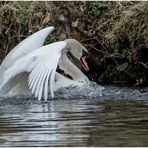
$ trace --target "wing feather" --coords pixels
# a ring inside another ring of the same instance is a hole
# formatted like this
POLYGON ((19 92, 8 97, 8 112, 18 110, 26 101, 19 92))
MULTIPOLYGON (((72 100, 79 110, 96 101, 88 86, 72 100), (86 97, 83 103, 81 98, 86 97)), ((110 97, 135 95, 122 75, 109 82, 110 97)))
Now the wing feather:
MULTIPOLYGON (((30 85, 30 87, 29 87, 32 91, 33 94, 34 92, 37 87, 37 83, 40 78, 40 76, 44 74, 44 73, 43 69, 44 71, 43 67, 36 66, 38 67, 35 67, 33 71, 30 73, 29 77, 33 79, 34 77, 34 79, 30 85), (32 75, 32 73, 33 73, 33 74, 32 75)), ((28 83, 28 85, 29 85, 29 84, 28 83)))
MULTIPOLYGON (((41 74, 37 77, 39 77, 36 87, 35 95, 37 95, 35 96, 39 95, 39 91, 41 88, 41 83, 45 82, 43 81, 44 79, 45 76, 46 78, 47 72, 46 74, 46 69, 49 67, 45 68, 47 67, 42 67, 44 68, 41 67, 41 69, 40 68, 41 74)), ((44 66, 43 63, 40 65, 43 66, 44 66)))
POLYGON ((45 101, 47 101, 48 95, 48 82, 50 75, 50 71, 49 71, 46 77, 44 87, 44 97, 45 101))
POLYGON ((42 74, 42 69, 39 69, 39 66, 38 69, 36 68, 33 72, 30 73, 29 77, 32 81, 30 81, 30 83, 28 83, 29 88, 32 90, 32 93, 34 93, 34 90, 35 90, 37 84, 37 81, 38 81, 39 77, 42 74), (36 74, 35 72, 38 72, 38 74, 36 74), (40 71, 39 70, 40 70, 40 71), (39 72, 38 71, 39 71, 39 72))
MULTIPOLYGON (((44 73, 44 74, 40 76, 40 78, 37 83, 37 86, 35 91, 35 95, 36 97, 39 96, 40 92, 42 92, 42 88, 44 88, 42 86, 45 80, 45 78, 47 75, 47 73, 44 73)), ((50 69, 49 73, 51 71, 50 69)), ((40 96, 41 96, 41 95, 40 94, 40 96)))
POLYGON ((36 97, 37 95, 36 96, 37 92, 36 94, 38 83, 38 82, 40 78, 40 76, 44 74, 43 71, 41 71, 37 74, 39 75, 36 75, 35 79, 36 78, 34 82, 33 84, 32 82, 32 87, 30 87, 30 88, 32 92, 33 94, 34 92, 36 97))
POLYGON ((65 48, 65 47, 67 43, 64 41, 58 41, 60 42, 53 43, 42 47, 19 59, 14 63, 12 67, 11 67, 5 72, 4 77, 5 80, 4 80, 2 85, 0 86, 2 87, 6 85, 9 80, 10 80, 17 75, 24 72, 28 72, 29 74, 28 81, 28 85, 32 93, 40 100, 42 96, 42 95, 44 91, 44 99, 47 100, 48 96, 48 80, 50 83, 49 82, 50 88, 50 93, 53 98, 54 96, 54 82, 56 71, 57 65, 60 58, 62 49, 65 48))
POLYGON ((21 42, 14 48, 11 51, 5 58, 2 63, 0 67, 0 73, 1 77, 0 78, 0 82, 4 81, 3 80, 3 75, 6 70, 12 66, 13 66, 13 65, 16 61, 17 60, 20 58, 25 56, 34 51, 43 46, 44 43, 46 38, 54 29, 54 27, 52 26, 45 28, 33 34, 27 38, 25 39, 21 42))
MULTIPOLYGON (((53 99, 54 97, 54 93, 55 87, 54 83, 55 79, 56 68, 54 68, 51 74, 50 83, 50 93, 52 97, 53 99)), ((56 66, 57 68, 57 65, 56 66)))
POLYGON ((41 83, 40 86, 38 94, 38 97, 39 95, 38 99, 41 100, 43 89, 43 84, 45 83, 45 79, 46 79, 48 73, 48 69, 47 68, 44 74, 40 83, 41 83))

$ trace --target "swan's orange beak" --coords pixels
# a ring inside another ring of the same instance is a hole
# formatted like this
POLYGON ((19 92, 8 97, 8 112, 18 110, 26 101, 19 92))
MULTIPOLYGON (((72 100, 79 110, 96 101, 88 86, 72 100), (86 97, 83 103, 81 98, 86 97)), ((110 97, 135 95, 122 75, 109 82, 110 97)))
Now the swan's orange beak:
POLYGON ((82 58, 82 64, 83 68, 87 71, 89 71, 89 68, 86 60, 86 56, 85 56, 83 57, 82 58))

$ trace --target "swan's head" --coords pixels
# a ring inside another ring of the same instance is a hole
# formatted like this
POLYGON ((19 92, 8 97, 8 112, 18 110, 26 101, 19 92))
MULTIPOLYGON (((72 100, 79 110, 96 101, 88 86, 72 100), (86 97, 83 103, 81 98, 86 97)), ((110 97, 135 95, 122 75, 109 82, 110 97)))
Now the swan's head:
POLYGON ((80 62, 81 62, 82 67, 87 71, 89 71, 89 68, 87 62, 87 56, 89 55, 87 49, 80 43, 76 40, 74 39, 68 39, 64 41, 68 42, 67 43, 67 47, 68 51, 67 53, 69 58, 73 58, 71 59, 75 62, 79 61, 80 62))

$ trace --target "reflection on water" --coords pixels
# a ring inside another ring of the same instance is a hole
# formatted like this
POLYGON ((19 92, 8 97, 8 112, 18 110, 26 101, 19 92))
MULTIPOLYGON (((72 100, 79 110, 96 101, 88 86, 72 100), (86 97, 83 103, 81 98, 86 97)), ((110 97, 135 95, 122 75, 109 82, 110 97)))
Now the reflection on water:
MULTIPOLYGON (((125 98, 115 99, 109 99, 109 95, 108 96, 104 96, 104 99, 99 99, 103 97, 93 98, 85 98, 79 99, 75 98, 71 99, 63 99, 57 98, 53 100, 49 100, 48 102, 41 102, 25 98, 15 98, 11 99, 11 98, 0 101, 0 146, 36 146, 40 147, 47 146, 148 146, 148 109, 147 100, 139 99, 131 99, 125 98)), ((116 94, 122 94, 122 92, 116 91, 116 94)))

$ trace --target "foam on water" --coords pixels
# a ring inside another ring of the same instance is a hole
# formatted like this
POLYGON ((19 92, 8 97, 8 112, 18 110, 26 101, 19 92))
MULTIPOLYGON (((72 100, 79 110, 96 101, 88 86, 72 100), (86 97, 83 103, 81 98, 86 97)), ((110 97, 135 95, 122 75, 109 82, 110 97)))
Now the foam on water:
MULTIPOLYGON (((79 87, 72 86, 67 88, 62 88, 56 91, 55 94, 55 98, 51 98, 50 94, 49 93, 48 100, 61 99, 88 99, 97 98, 101 101, 102 100, 110 100, 114 99, 115 100, 122 99, 126 99, 143 100, 148 101, 148 88, 139 89, 133 88, 122 87, 104 86, 106 87, 98 85, 94 82, 91 82, 87 85, 86 85, 79 87)), ((15 96, 13 97, 2 97, 0 98, 1 102, 2 100, 11 98, 12 101, 12 99, 16 99, 18 100, 23 98, 26 99, 26 98, 32 100, 36 100, 38 99, 32 96, 15 96)), ((43 98, 42 99, 43 101, 43 98)))
POLYGON ((87 85, 81 86, 80 87, 76 87, 72 86, 67 88, 62 88, 56 91, 55 94, 55 98, 63 98, 67 99, 78 98, 87 98, 85 97, 90 98, 101 97, 103 94, 103 89, 104 91, 105 87, 99 85, 93 82, 91 82, 87 85))
POLYGON ((55 98, 72 99, 72 98, 76 99, 80 99, 82 98, 86 99, 97 98, 101 100, 105 100, 107 99, 112 100, 112 99, 116 100, 121 99, 126 99, 143 100, 148 101, 148 88, 143 88, 139 89, 135 88, 122 87, 106 86, 104 87, 99 85, 94 82, 90 82, 88 85, 81 87, 76 87, 62 88, 55 93, 55 98))

